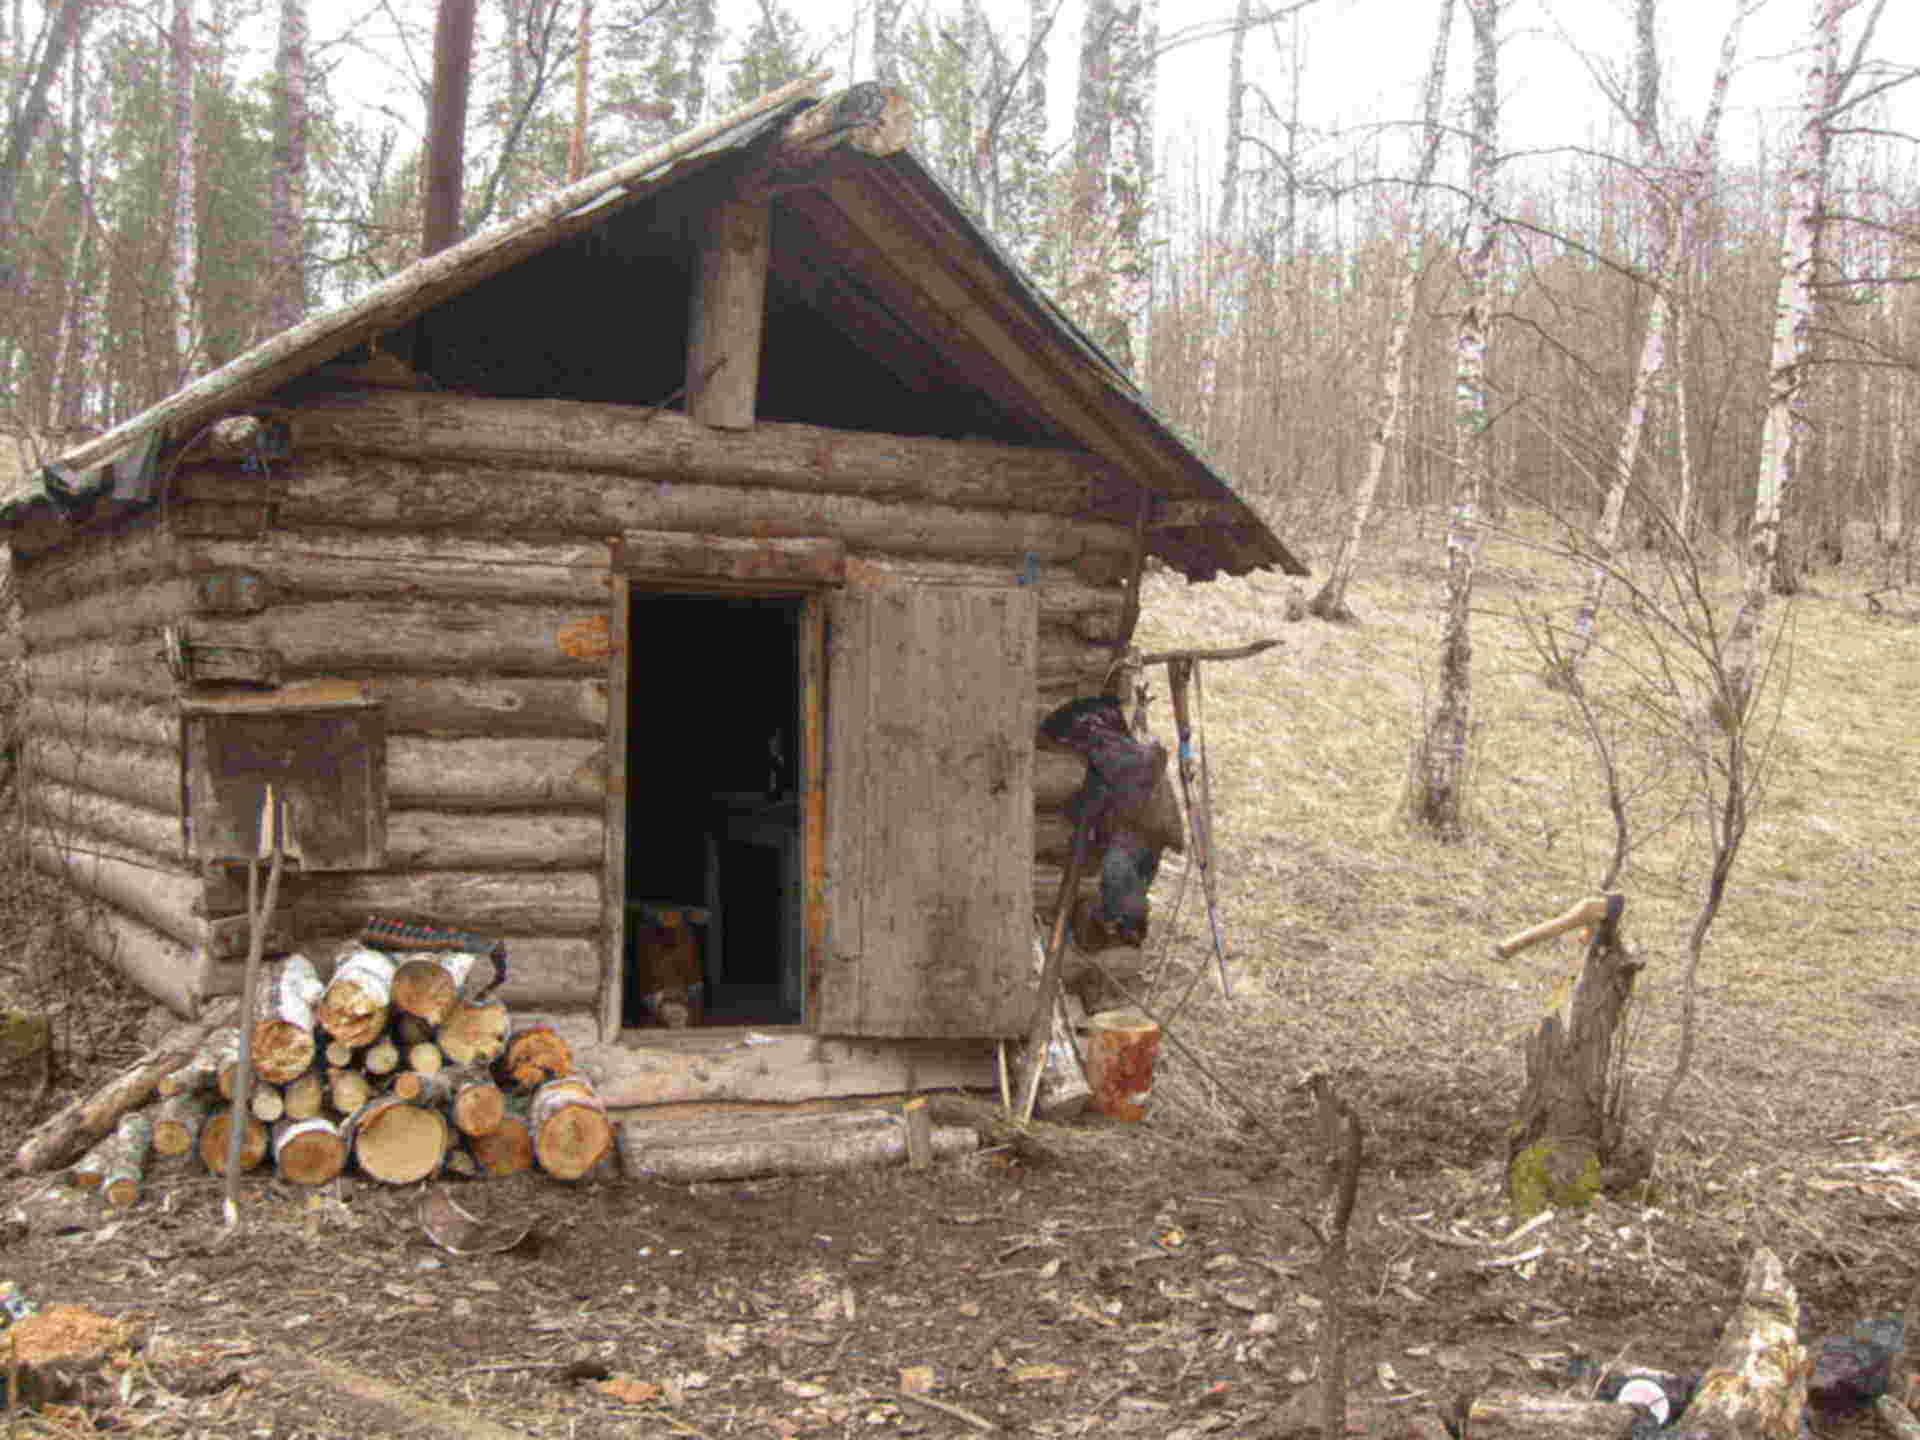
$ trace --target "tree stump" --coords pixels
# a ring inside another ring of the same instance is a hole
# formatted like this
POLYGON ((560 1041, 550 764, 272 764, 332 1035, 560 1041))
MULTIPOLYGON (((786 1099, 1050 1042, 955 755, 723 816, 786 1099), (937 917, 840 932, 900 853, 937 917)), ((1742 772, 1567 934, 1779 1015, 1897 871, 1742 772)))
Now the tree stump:
POLYGON ((1611 894, 1593 931, 1581 970, 1559 983, 1553 1005, 1524 1045, 1526 1084, 1508 1135, 1508 1196, 1516 1218, 1524 1219, 1548 1207, 1584 1208, 1596 1194, 1645 1174, 1642 1158, 1625 1152, 1626 1096, 1623 1081, 1623 1025, 1641 962, 1628 956, 1618 932, 1625 899, 1611 894))

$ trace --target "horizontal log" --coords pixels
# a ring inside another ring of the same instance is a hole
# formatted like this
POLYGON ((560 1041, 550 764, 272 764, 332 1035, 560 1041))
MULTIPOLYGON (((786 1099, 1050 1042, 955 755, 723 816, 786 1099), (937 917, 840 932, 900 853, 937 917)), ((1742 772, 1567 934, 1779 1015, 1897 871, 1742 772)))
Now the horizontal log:
POLYGON ((1078 633, 1061 626, 1042 626, 1036 668, 1036 686, 1042 690, 1063 686, 1077 694, 1099 693, 1112 666, 1113 656, 1112 646, 1090 642, 1078 633))
POLYGON ((28 732, 24 744, 25 767, 30 777, 44 777, 133 802, 152 810, 179 811, 181 772, 179 754, 155 747, 104 741, 88 742, 36 730, 28 732))
POLYGON ((500 601, 380 601, 327 601, 283 605, 252 618, 195 617, 187 628, 194 645, 270 650, 278 655, 284 675, 331 674, 349 670, 425 673, 500 672, 524 674, 575 674, 604 671, 609 658, 607 610, 500 601))
POLYGON ((102 836, 154 858, 184 866, 188 864, 180 815, 150 808, 91 790, 39 777, 28 792, 30 822, 102 836))
POLYGON ((174 536, 157 523, 151 521, 134 530, 85 535, 59 552, 36 556, 15 551, 15 587, 20 604, 29 612, 56 607, 70 600, 106 589, 141 583, 172 572, 177 566, 174 536))
POLYGON ((94 640, 51 651, 29 652, 24 663, 29 689, 36 693, 61 692, 86 695, 132 696, 150 700, 171 699, 176 687, 165 663, 158 635, 138 640, 94 640))
POLYGON ((71 907, 68 925, 93 955, 178 1016, 191 1019, 199 1010, 204 961, 196 950, 109 904, 97 903, 71 907))
POLYGON ((309 451, 335 449, 406 459, 478 462, 509 467, 552 466, 624 476, 774 488, 966 507, 1013 508, 1071 516, 1089 509, 1096 491, 1116 485, 1110 469, 1078 452, 764 422, 747 430, 718 431, 675 412, 563 400, 483 398, 396 390, 364 390, 317 397, 292 416, 296 469, 305 468, 309 451))
POLYGON ((180 565, 191 572, 253 569, 265 578, 273 601, 418 598, 430 600, 509 599, 524 603, 604 604, 611 587, 610 547, 601 541, 544 543, 389 532, 374 534, 332 527, 277 531, 259 539, 193 539, 180 542, 180 565))
POLYGON ((996 1083, 992 1041, 852 1040, 787 1031, 772 1033, 751 1046, 737 1032, 643 1031, 635 1036, 638 1045, 596 1045, 581 1059, 593 1070, 600 1095, 611 1109, 707 1101, 788 1101, 947 1088, 989 1088, 996 1083))
POLYGON ((426 809, 497 808, 501 809, 575 805, 599 807, 605 800, 604 742, 583 739, 505 738, 446 739, 393 735, 388 742, 387 770, 390 803, 394 806, 426 809))
POLYGON ((597 739, 605 735, 608 717, 608 691, 605 679, 491 675, 431 676, 386 674, 360 677, 363 694, 386 705, 389 736, 412 733, 454 737, 597 739))
POLYGON ((813 538, 763 539, 653 531, 628 531, 624 536, 619 562, 622 572, 639 577, 660 577, 711 582, 718 585, 790 585, 816 587, 843 584, 847 559, 844 545, 838 540, 813 538))
POLYGON ((604 854, 604 821, 601 813, 518 813, 454 812, 395 809, 388 814, 387 861, 390 869, 587 869, 599 864, 604 854))
MULTIPOLYGON (((836 537, 854 550, 974 559, 997 556, 1018 564, 1030 553, 1041 563, 1079 565, 1084 556, 1123 560, 1131 555, 1132 533, 1125 525, 1026 510, 966 509, 924 502, 895 502, 858 495, 796 493, 790 489, 740 489, 721 485, 615 476, 602 472, 518 468, 491 470, 370 457, 309 463, 280 470, 274 479, 243 482, 266 487, 279 524, 347 524, 382 530, 447 530, 496 534, 598 537, 637 529, 762 538, 836 537)), ((179 482, 191 500, 228 501, 236 481, 204 472, 183 472, 179 482)))
POLYGON ((186 869, 169 867, 104 838, 79 832, 36 827, 27 834, 27 849, 34 868, 84 895, 94 895, 190 949, 197 949, 207 938, 207 923, 197 912, 201 896, 201 877, 186 869))
POLYGON ((73 692, 54 691, 30 696, 27 707, 28 726, 39 732, 89 741, 123 741, 159 749, 171 749, 179 744, 181 732, 178 712, 170 705, 134 697, 104 695, 90 696, 73 692))
POLYGON ((84 640, 110 636, 129 637, 180 622, 194 609, 192 580, 175 576, 132 585, 109 581, 58 606, 25 608, 20 627, 30 650, 59 648, 84 640))
POLYGON ((1124 605, 1125 593, 1119 586, 1088 584, 1072 567, 1057 565, 1009 566, 954 560, 864 554, 848 558, 846 580, 852 586, 899 584, 932 586, 955 585, 992 587, 1012 584, 1029 585, 1038 592, 1041 619, 1066 622, 1069 616, 1106 613, 1117 615, 1124 605))
POLYGON ((601 930, 601 875, 597 868, 591 871, 517 871, 329 872, 301 875, 288 891, 296 935, 353 934, 369 915, 445 925, 487 935, 513 933, 589 938, 601 930))

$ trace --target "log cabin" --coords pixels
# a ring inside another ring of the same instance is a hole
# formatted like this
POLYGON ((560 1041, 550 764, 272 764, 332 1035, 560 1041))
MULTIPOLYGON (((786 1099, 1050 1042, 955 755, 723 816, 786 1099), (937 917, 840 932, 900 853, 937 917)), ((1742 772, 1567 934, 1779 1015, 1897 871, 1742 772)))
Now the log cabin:
POLYGON ((564 189, 281 334, 42 468, 0 506, 22 621, 25 789, 33 863, 68 886, 85 943, 181 1015, 240 987, 246 873, 267 780, 286 798, 293 859, 268 938, 322 964, 373 915, 504 937, 512 963, 502 998, 598 1046, 611 1104, 804 1098, 986 1080, 995 1038, 1023 1033, 1033 1005, 1034 907, 1051 905, 1081 762, 1036 750, 1036 720, 1061 699, 1100 690, 1137 617, 1139 567, 1148 556, 1192 580, 1305 567, 982 230, 909 149, 911 117, 897 93, 862 85, 823 100, 803 82, 564 189), (653 1027, 677 965, 687 1029, 653 1027))

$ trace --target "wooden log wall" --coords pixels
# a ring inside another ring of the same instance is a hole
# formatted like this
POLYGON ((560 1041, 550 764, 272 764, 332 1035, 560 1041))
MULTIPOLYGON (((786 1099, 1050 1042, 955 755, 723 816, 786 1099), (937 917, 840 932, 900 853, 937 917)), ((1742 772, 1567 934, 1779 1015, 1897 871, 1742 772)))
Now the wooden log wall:
POLYGON ((37 547, 14 543, 14 573, 27 655, 22 747, 27 850, 34 867, 67 883, 80 899, 68 917, 81 942, 176 1011, 191 1013, 208 967, 222 954, 243 953, 244 937, 202 907, 200 875, 187 858, 181 815, 180 723, 163 654, 162 628, 180 619, 190 604, 172 536, 152 513, 102 529, 48 529, 37 547))
MULTIPOLYGON (((187 462, 173 474, 165 512, 32 558, 21 569, 30 701, 28 750, 51 831, 43 862, 81 876, 71 852, 88 850, 83 879, 124 918, 170 943, 149 968, 192 962, 198 988, 216 994, 238 983, 230 944, 215 923, 242 910, 244 871, 198 870, 183 851, 177 687, 160 644, 161 626, 178 624, 195 674, 268 680, 284 694, 383 701, 388 725, 388 866, 380 872, 290 873, 279 921, 322 965, 369 913, 435 920, 510 939, 514 962, 508 1002, 563 1011, 592 1007, 599 989, 614 545, 625 530, 745 537, 835 537, 846 543, 849 584, 1036 584, 1041 594, 1039 709, 1100 687, 1120 622, 1132 531, 1091 512, 1116 482, 1097 462, 1066 453, 774 426, 720 434, 678 416, 564 402, 501 401, 387 391, 336 394, 291 413, 294 453, 263 474, 216 461, 187 462)), ((1075 758, 1043 754, 1035 771, 1041 851, 1056 849, 1081 766, 1075 758)))

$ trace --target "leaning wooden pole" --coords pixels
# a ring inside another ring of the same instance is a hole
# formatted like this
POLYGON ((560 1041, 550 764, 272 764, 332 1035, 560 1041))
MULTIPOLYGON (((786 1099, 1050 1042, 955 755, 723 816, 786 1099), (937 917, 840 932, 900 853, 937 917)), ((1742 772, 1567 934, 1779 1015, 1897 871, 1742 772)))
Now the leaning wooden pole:
POLYGON ((1090 815, 1083 812, 1076 822, 1068 859, 1063 873, 1052 926, 1039 981, 1033 1019, 1029 1028, 1017 1119, 1023 1124, 1031 1121, 1047 1060, 1052 1031, 1055 996, 1059 986, 1062 959, 1073 905, 1086 862, 1090 839, 1090 815))
POLYGON ((251 1126, 246 1123, 251 1099, 253 1018, 256 1012, 266 931, 277 903, 284 858, 280 807, 271 783, 266 787, 257 852, 271 855, 264 904, 259 904, 259 854, 248 861, 248 911, 250 940, 243 975, 238 1054, 228 1138, 224 1184, 225 1229, 229 1233, 236 1232, 241 1221, 238 1200, 244 1137, 251 1126))

